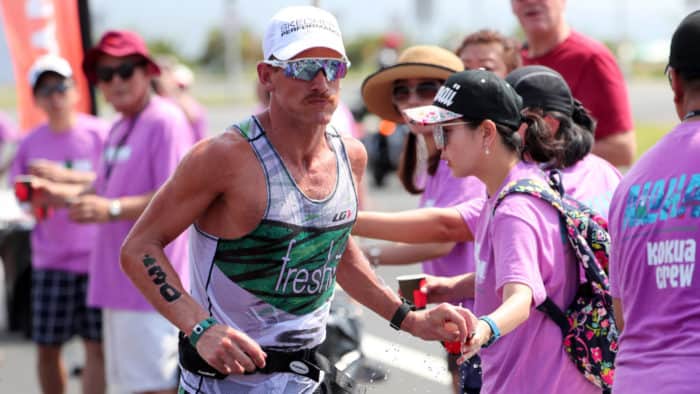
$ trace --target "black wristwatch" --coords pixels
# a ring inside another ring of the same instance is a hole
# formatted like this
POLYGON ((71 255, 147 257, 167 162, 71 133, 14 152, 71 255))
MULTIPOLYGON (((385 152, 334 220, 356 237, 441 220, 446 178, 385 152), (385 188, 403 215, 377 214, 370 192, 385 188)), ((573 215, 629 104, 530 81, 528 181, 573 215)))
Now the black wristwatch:
POLYGON ((390 326, 396 330, 400 330, 400 326, 408 314, 410 312, 414 310, 412 306, 408 301, 401 297, 402 303, 399 307, 391 319, 390 326))

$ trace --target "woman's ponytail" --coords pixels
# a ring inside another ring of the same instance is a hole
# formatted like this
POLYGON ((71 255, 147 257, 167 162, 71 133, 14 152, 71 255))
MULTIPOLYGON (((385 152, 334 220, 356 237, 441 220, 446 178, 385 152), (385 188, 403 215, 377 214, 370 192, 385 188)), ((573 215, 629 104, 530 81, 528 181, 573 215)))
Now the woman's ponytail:
POLYGON ((553 167, 558 168, 562 167, 565 156, 565 149, 564 144, 560 140, 556 138, 548 125, 540 115, 530 112, 522 119, 527 125, 524 135, 521 155, 525 160, 526 158, 538 163, 547 163, 553 167))
POLYGON ((559 127, 554 136, 563 144, 565 154, 562 163, 563 168, 569 167, 575 164, 591 152, 594 141, 594 133, 596 122, 590 115, 580 102, 576 99, 573 112, 570 117, 558 112, 551 112, 548 114, 559 121, 559 127))

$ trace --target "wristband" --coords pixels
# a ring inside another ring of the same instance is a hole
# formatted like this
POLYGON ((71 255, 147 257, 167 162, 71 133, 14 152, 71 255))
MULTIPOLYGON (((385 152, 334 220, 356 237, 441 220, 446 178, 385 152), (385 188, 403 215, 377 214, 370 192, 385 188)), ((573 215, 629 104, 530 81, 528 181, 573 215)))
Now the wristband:
POLYGON ((196 348, 196 344, 202 335, 206 330, 210 328, 214 325, 218 323, 214 317, 209 317, 195 324, 189 337, 189 341, 192 346, 196 348))
POLYGON ((501 335, 499 330, 495 322, 488 316, 484 315, 484 316, 479 317, 479 320, 484 321, 491 328, 492 334, 490 338, 482 347, 483 348, 489 347, 499 339, 501 335))
POLYGON ((409 303, 403 298, 401 298, 402 302, 395 313, 391 319, 390 324, 391 327, 398 331, 403 321, 406 317, 413 309, 409 303))

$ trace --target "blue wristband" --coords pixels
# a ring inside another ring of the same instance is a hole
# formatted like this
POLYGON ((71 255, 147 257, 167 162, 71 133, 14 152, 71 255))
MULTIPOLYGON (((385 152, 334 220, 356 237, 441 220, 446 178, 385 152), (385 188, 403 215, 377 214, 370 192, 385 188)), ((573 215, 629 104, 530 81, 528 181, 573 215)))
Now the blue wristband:
POLYGON ((209 317, 197 323, 193 328, 192 332, 189 337, 189 341, 192 346, 196 348, 196 344, 202 335, 206 330, 210 328, 214 325, 218 323, 214 317, 209 317))
POLYGON ((479 320, 483 321, 488 324, 492 332, 492 334, 488 342, 487 342, 481 347, 484 348, 489 347, 499 339, 501 335, 499 330, 495 322, 488 316, 484 315, 484 316, 479 317, 479 320))

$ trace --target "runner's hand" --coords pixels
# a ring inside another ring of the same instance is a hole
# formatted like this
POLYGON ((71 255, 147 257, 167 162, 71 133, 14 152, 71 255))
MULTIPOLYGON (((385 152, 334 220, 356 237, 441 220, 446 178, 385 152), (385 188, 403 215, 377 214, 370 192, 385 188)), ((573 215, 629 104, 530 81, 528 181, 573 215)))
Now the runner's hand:
POLYGON ((456 341, 464 342, 473 330, 474 321, 469 319, 468 310, 447 303, 443 303, 435 307, 427 310, 410 312, 402 324, 402 328, 413 335, 426 340, 436 340, 453 342, 456 341))
POLYGON ((242 374, 246 372, 253 372, 258 368, 264 368, 265 362, 267 356, 259 345, 244 333, 222 324, 216 324, 204 332, 197 343, 196 349, 202 358, 209 364, 220 372, 226 374, 242 374))

